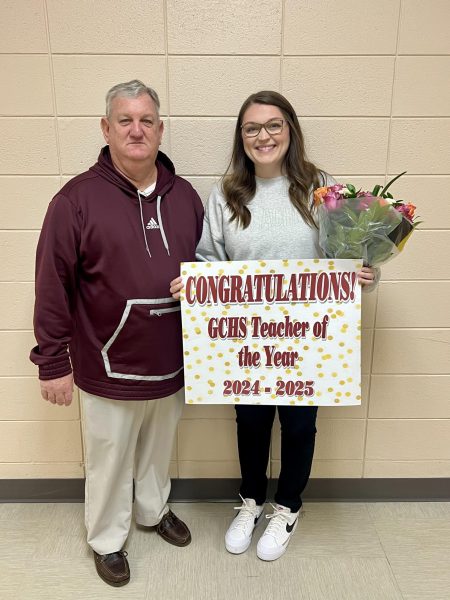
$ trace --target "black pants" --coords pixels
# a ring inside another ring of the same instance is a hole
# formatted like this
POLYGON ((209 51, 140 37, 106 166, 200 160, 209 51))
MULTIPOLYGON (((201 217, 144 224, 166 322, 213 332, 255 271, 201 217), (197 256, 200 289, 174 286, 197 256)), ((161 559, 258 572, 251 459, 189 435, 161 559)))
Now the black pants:
POLYGON ((297 512, 302 504, 301 495, 309 479, 315 444, 317 406, 300 406, 236 405, 238 446, 242 480, 240 491, 242 497, 255 499, 257 504, 261 505, 265 502, 268 482, 266 474, 269 457, 271 434, 276 409, 277 407, 281 426, 281 469, 275 499, 277 503, 290 508, 292 512, 297 512))

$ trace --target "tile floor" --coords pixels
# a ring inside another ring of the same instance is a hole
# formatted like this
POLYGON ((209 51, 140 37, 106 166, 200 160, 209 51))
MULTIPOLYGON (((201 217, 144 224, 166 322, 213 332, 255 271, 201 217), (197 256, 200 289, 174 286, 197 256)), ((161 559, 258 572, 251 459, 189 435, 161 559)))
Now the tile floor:
POLYGON ((176 503, 171 507, 192 529, 193 543, 185 548, 172 547, 154 533, 133 527, 127 545, 132 576, 130 584, 122 588, 112 588, 103 583, 96 574, 91 554, 85 543, 82 504, 0 504, 0 600, 97 600, 122 599, 147 600, 450 600, 450 503, 308 503, 286 555, 274 563, 266 563, 256 558, 256 542, 264 527, 260 524, 248 552, 239 556, 229 555, 223 547, 223 535, 234 513, 232 503, 176 503))

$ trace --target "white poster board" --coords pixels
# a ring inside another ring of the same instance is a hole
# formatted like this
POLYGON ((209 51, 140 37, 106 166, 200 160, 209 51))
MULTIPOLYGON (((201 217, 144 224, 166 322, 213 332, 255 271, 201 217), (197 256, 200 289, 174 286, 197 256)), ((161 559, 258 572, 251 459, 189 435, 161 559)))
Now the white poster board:
POLYGON ((331 405, 359 405, 361 400, 360 352, 361 340, 361 290, 355 274, 361 267, 361 260, 314 259, 309 260, 238 261, 206 263, 182 263, 181 270, 184 286, 181 299, 182 312, 186 403, 221 404, 331 405))

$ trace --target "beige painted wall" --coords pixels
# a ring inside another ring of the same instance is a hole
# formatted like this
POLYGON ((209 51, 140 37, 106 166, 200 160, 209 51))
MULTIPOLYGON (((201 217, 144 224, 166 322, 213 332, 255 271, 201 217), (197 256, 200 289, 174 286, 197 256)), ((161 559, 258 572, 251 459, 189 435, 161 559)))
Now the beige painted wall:
MULTIPOLYGON (((298 110, 312 159, 339 179, 370 186, 406 169, 408 173, 393 190, 416 204, 424 222, 401 256, 383 268, 379 291, 365 298, 363 342, 363 406, 320 409, 314 477, 450 477, 450 264, 450 84, 449 0, 269 0, 115 0, 2 0, 0 47, 0 203, 0 478, 82 477, 83 473, 78 404, 64 410, 41 401, 34 367, 27 359, 33 342, 32 325, 34 251, 42 219, 50 198, 67 179, 94 163, 102 140, 99 125, 106 89, 118 82, 138 77, 158 89, 167 126, 163 149, 172 157, 180 174, 189 178, 205 200, 213 181, 227 165, 235 114, 248 94, 266 87, 284 92, 298 110)), ((185 410, 173 456, 172 475, 182 477, 238 477, 233 407, 189 407, 185 410)), ((271 468, 275 476, 279 467, 279 433, 274 438, 271 468)))

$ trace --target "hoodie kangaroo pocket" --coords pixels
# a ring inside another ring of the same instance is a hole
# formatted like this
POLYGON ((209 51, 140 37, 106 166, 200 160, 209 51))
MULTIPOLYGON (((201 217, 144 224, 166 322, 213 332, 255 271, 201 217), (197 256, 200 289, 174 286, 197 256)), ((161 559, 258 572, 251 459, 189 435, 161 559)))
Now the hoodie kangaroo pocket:
POLYGON ((180 304, 169 298, 160 299, 138 299, 128 300, 118 326, 102 350, 102 355, 108 377, 127 379, 151 381, 160 381, 174 377, 183 369, 180 304))

